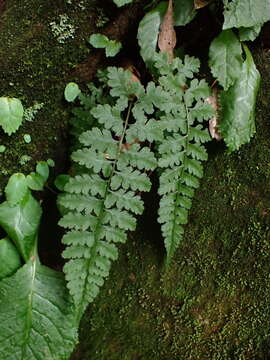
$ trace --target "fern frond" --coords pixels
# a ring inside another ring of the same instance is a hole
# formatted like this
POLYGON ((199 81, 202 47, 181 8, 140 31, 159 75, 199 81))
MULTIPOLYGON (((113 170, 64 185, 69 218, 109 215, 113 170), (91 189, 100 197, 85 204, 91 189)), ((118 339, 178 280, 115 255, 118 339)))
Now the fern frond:
POLYGON ((161 91, 166 91, 170 100, 167 105, 160 108, 162 110, 160 121, 163 125, 164 133, 164 140, 160 142, 157 150, 159 158, 158 165, 161 169, 160 178, 159 193, 161 196, 158 221, 161 223, 161 227, 167 253, 167 261, 169 262, 180 243, 184 232, 184 226, 188 220, 188 211, 191 207, 195 189, 199 187, 199 180, 203 175, 203 168, 201 162, 207 159, 207 152, 202 144, 210 139, 208 132, 201 124, 213 115, 213 111, 204 100, 210 93, 207 83, 203 80, 198 80, 193 78, 199 67, 199 60, 186 56, 183 62, 179 59, 174 59, 170 65, 165 54, 157 54, 155 65, 161 76, 160 79, 161 91))
POLYGON ((107 72, 108 82, 110 86, 111 101, 106 104, 99 104, 91 109, 91 115, 98 121, 98 126, 82 133, 79 138, 82 147, 72 153, 72 160, 80 165, 85 169, 83 174, 71 177, 64 188, 64 192, 59 198, 59 204, 67 210, 58 224, 69 230, 63 237, 63 243, 67 246, 62 255, 68 260, 64 267, 68 287, 78 311, 79 318, 82 314, 85 308, 96 296, 110 270, 111 262, 117 259, 118 253, 116 244, 125 242, 127 238, 127 231, 134 230, 136 226, 136 215, 143 213, 143 203, 138 192, 150 190, 151 184, 146 172, 155 169, 157 162, 154 154, 143 141, 161 138, 162 131, 148 117, 149 110, 153 104, 153 100, 147 100, 146 112, 143 105, 145 90, 141 84, 132 82, 130 72, 110 67, 107 72), (133 116, 135 106, 140 107, 149 129, 147 137, 140 131, 135 132, 136 120, 133 116))

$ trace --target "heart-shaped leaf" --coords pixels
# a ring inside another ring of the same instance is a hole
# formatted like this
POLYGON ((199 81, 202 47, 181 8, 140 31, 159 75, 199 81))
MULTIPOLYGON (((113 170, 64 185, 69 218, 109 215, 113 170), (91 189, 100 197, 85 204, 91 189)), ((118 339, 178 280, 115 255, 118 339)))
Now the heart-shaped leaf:
POLYGON ((22 122, 23 118, 23 112, 24 112, 22 104, 20 100, 15 98, 1 97, 0 98, 0 124, 5 132, 9 135, 13 133, 18 129, 22 122))
POLYGON ((5 191, 7 202, 11 205, 15 205, 22 201, 28 191, 28 189, 25 175, 21 173, 17 173, 12 175, 9 179, 8 183, 6 186, 5 191))
POLYGON ((69 102, 71 102, 75 100, 80 93, 81 92, 77 84, 73 82, 71 82, 66 85, 64 93, 65 99, 69 102))

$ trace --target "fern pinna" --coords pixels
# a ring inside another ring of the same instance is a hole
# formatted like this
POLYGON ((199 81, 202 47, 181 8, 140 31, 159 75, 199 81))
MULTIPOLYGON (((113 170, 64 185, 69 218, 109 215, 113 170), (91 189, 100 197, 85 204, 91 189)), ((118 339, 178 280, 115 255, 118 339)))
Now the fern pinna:
POLYGON ((140 134, 133 115, 136 104, 141 104, 140 109, 142 116, 145 110, 142 104, 145 92, 144 87, 139 83, 131 81, 131 72, 111 67, 107 72, 107 78, 111 99, 105 104, 99 104, 91 109, 91 115, 98 121, 98 126, 84 132, 80 135, 79 140, 83 147, 72 153, 72 160, 84 168, 82 174, 70 178, 64 188, 64 192, 59 199, 59 205, 67 211, 60 221, 60 225, 69 230, 63 237, 63 243, 67 245, 63 253, 64 258, 70 260, 63 266, 69 288, 80 317, 88 303, 94 299, 108 274, 111 265, 111 261, 116 259, 118 255, 116 243, 125 243, 128 230, 134 230, 136 223, 135 215, 143 213, 143 203, 139 195, 140 191, 150 191, 151 183, 146 172, 155 169, 157 162, 153 153, 150 148, 141 142, 147 139, 152 139, 152 135, 140 134))
POLYGON ((164 130, 164 140, 158 144, 157 152, 159 157, 158 164, 160 171, 160 183, 158 192, 161 196, 158 221, 161 223, 161 227, 167 253, 167 262, 169 262, 180 242, 184 232, 183 225, 187 223, 188 211, 191 206, 194 190, 200 185, 198 180, 203 174, 202 161, 207 159, 207 153, 203 144, 211 139, 203 123, 213 116, 213 108, 204 100, 211 94, 206 81, 194 79, 194 73, 198 72, 200 63, 198 59, 186 55, 183 61, 176 57, 170 64, 165 53, 156 55, 155 66, 160 76, 159 81, 162 91, 167 94, 168 102, 160 116, 160 121, 164 130))

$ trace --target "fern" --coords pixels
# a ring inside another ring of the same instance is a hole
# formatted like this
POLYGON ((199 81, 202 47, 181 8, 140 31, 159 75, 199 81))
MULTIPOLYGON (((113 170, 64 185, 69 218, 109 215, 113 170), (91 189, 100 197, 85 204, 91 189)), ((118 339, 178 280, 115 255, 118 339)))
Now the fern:
POLYGON ((173 59, 172 65, 168 63, 166 54, 157 54, 155 65, 161 76, 160 81, 161 91, 167 93, 166 98, 171 100, 161 107, 162 113, 159 121, 164 124, 161 128, 165 129, 163 141, 158 144, 157 152, 159 157, 158 164, 160 170, 160 183, 158 192, 161 196, 158 221, 161 223, 161 227, 167 253, 167 261, 170 261, 182 238, 184 231, 183 227, 187 222, 188 215, 195 189, 199 187, 199 180, 203 175, 202 161, 207 160, 207 152, 202 144, 210 140, 207 128, 203 127, 203 122, 213 116, 213 111, 210 105, 203 100, 209 96, 210 92, 205 80, 192 79, 200 66, 197 59, 186 56, 183 62, 179 59, 173 59))
MULTIPOLYGON (((69 289, 80 316, 89 302, 95 298, 109 273, 112 261, 118 259, 117 243, 124 243, 127 238, 127 232, 136 229, 136 215, 143 213, 143 203, 140 197, 140 192, 150 190, 151 185, 147 172, 155 169, 158 163, 160 170, 160 181, 159 192, 161 196, 158 222, 162 223, 162 232, 164 237, 168 261, 172 257, 182 237, 195 189, 199 186, 199 179, 203 174, 201 162, 207 159, 207 153, 202 144, 210 139, 208 133, 202 123, 213 115, 212 107, 204 99, 209 96, 210 91, 205 81, 194 79, 194 74, 199 70, 199 63, 197 59, 186 56, 183 62, 177 58, 169 65, 166 54, 156 54, 154 64, 159 77, 148 83, 145 88, 138 82, 132 82, 130 72, 118 68, 110 67, 102 78, 104 95, 106 94, 106 102, 95 101, 92 96, 91 104, 96 103, 90 110, 91 117, 99 124, 79 135, 80 146, 72 155, 72 160, 83 169, 81 174, 69 179, 64 188, 65 193, 60 196, 59 203, 66 211, 59 224, 69 231, 63 236, 63 243, 67 246, 63 254, 68 261, 64 267, 69 289), (108 98, 108 89, 103 85, 107 83, 110 89, 108 98), (150 149, 153 142, 155 153, 150 149)), ((96 95, 97 90, 93 88, 96 95)))
POLYGON ((133 114, 136 104, 141 104, 145 90, 141 84, 131 82, 130 72, 110 67, 107 73, 107 81, 110 87, 110 100, 105 104, 98 104, 91 109, 91 115, 98 122, 98 126, 84 132, 78 137, 82 147, 72 153, 72 160, 79 164, 85 171, 81 174, 70 178, 64 188, 64 192, 59 199, 59 205, 67 211, 60 221, 60 225, 69 230, 63 237, 63 243, 67 246, 62 255, 69 261, 63 266, 71 295, 78 310, 78 317, 80 317, 88 303, 95 298, 104 282, 104 278, 108 276, 112 261, 117 259, 118 254, 117 243, 125 243, 127 236, 127 231, 134 230, 136 225, 135 215, 143 213, 143 203, 139 195, 140 191, 150 191, 151 184, 146 172, 155 169, 157 162, 154 155, 147 146, 140 143, 146 139, 135 138, 131 135, 135 126, 133 114))

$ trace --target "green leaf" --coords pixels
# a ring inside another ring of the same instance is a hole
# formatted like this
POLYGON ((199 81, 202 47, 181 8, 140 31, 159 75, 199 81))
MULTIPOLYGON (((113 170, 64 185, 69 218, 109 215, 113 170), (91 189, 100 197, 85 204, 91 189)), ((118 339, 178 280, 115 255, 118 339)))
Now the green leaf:
POLYGON ((47 162, 43 161, 39 161, 36 166, 36 171, 43 179, 44 183, 48 180, 49 174, 49 166, 47 162))
POLYGON ((28 191, 27 183, 25 175, 21 173, 17 173, 12 175, 9 179, 8 183, 5 188, 5 192, 7 201, 12 206, 17 204, 21 202, 26 195, 28 191))
POLYGON ((19 254, 17 250, 10 240, 7 238, 5 238, 0 240, 0 279, 2 279, 13 274, 21 265, 21 259, 19 254))
POLYGON ((22 122, 23 118, 23 108, 22 104, 20 100, 15 98, 1 97, 0 98, 0 124, 5 132, 9 135, 13 133, 18 129, 22 122))
POLYGON ((194 0, 176 0, 174 6, 174 25, 177 26, 183 26, 187 24, 191 21, 193 20, 197 13, 194 7, 194 0))
POLYGON ((261 0, 254 2, 254 0, 233 0, 226 4, 224 11, 224 20, 223 29, 227 29, 235 27, 239 28, 244 27, 248 28, 260 24, 262 24, 270 19, 270 0, 261 0))
POLYGON ((50 159, 46 159, 48 160, 46 161, 49 167, 54 167, 55 165, 55 164, 54 160, 49 158, 50 159))
POLYGON ((221 32, 219 36, 213 40, 210 46, 209 55, 209 64, 212 73, 214 77, 218 79, 219 82, 223 87, 226 91, 234 83, 239 76, 243 62, 242 55, 241 45, 238 39, 231 30, 226 30, 221 32))
POLYGON ((253 27, 245 28, 239 28, 239 36, 241 41, 253 41, 256 39, 259 34, 261 30, 262 24, 257 24, 259 25, 254 25, 253 27))
POLYGON ((37 259, 33 258, 11 277, 5 279, 0 282, 0 320, 1 324, 0 333, 0 358, 8 360, 43 360, 47 359, 56 360, 68 360, 77 339, 75 312, 71 305, 62 274, 48 268, 39 264, 37 259))
POLYGON ((26 178, 27 186, 32 190, 39 191, 43 190, 44 185, 44 181, 43 177, 39 174, 34 172, 31 172, 26 178))
POLYGON ((30 134, 24 134, 23 138, 24 138, 25 143, 29 144, 29 142, 30 144, 32 140, 30 134))
POLYGON ((116 55, 120 50, 122 46, 121 43, 113 40, 108 39, 108 37, 104 35, 100 34, 92 34, 89 39, 89 42, 93 47, 98 48, 104 48, 106 53, 107 58, 108 57, 112 57, 116 55))
POLYGON ((222 108, 222 119, 219 128, 224 139, 230 151, 237 150, 243 144, 248 143, 255 132, 255 112, 256 98, 260 83, 260 75, 255 65, 251 53, 245 45, 244 47, 246 59, 243 64, 241 72, 239 73, 239 77, 235 84, 227 91, 223 91, 220 96, 220 100, 222 108))
POLYGON ((107 57, 113 57, 119 52, 122 47, 121 43, 119 42, 114 41, 110 40, 105 48, 105 52, 107 57))
POLYGON ((134 1, 132 0, 113 0, 115 4, 119 7, 121 7, 134 1))
POLYGON ((22 201, 18 205, 12 206, 6 201, 0 204, 0 224, 6 232, 11 240, 14 242, 21 255, 24 259, 26 263, 29 258, 33 255, 36 244, 36 239, 42 211, 40 205, 33 197, 29 191, 22 201))
POLYGON ((70 176, 65 174, 61 174, 57 176, 54 182, 54 184, 58 190, 63 191, 65 186, 68 182, 70 178, 70 176))
POLYGON ((138 41, 140 48, 140 53, 147 67, 153 68, 154 62, 154 55, 156 51, 157 41, 158 41, 159 29, 163 18, 166 12, 168 4, 167 2, 161 2, 155 9, 147 13, 141 21, 139 25, 137 39, 138 37, 138 41))
POLYGON ((64 93, 65 99, 69 102, 73 102, 81 92, 77 84, 73 82, 71 82, 66 85, 64 93))

